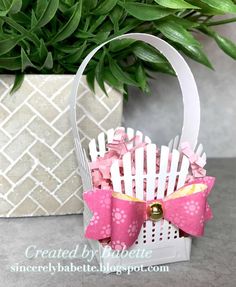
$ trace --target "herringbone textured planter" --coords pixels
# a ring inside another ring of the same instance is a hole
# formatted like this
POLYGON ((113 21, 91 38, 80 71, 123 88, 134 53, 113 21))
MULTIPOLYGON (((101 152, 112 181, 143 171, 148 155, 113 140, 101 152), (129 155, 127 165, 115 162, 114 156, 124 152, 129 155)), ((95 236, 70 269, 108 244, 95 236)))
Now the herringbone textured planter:
MULTIPOLYGON (((73 79, 73 75, 27 75, 20 90, 13 95, 9 94, 14 78, 8 75, 0 75, 0 166, 1 170, 0 181, 0 217, 52 215, 61 214, 82 213, 83 203, 81 197, 82 188, 75 157, 68 110, 68 103, 73 79)), ((87 146, 90 139, 95 137, 98 133, 120 124, 122 112, 122 98, 120 94, 108 87, 108 98, 98 87, 94 96, 88 88, 84 78, 79 92, 77 105, 79 117, 77 121, 84 146, 87 146)))

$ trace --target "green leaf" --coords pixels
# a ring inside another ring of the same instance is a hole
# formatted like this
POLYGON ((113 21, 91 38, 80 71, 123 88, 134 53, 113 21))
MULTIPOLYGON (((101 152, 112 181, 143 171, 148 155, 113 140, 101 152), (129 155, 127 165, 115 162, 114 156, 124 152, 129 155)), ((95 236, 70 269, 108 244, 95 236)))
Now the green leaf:
POLYGON ((86 78, 89 88, 94 92, 95 91, 94 87, 95 83, 95 69, 92 69, 87 73, 86 78))
POLYGON ((164 7, 175 9, 199 9, 199 7, 192 5, 183 0, 155 0, 155 2, 164 7))
POLYGON ((127 102, 129 97, 128 86, 126 85, 124 85, 124 91, 123 96, 125 101, 127 102))
POLYGON ((97 35, 93 37, 89 40, 96 43, 97 44, 103 43, 103 42, 107 40, 110 33, 110 31, 106 32, 102 32, 95 34, 97 35))
POLYGON ((80 46, 77 48, 76 49, 74 52, 63 58, 63 60, 70 64, 76 63, 80 61, 81 59, 81 57, 83 53, 86 48, 87 44, 87 41, 83 41, 85 42, 80 46))
POLYGON ((99 31, 105 32, 109 32, 109 34, 111 33, 113 29, 113 25, 109 19, 106 19, 106 22, 105 20, 99 28, 99 31))
POLYGON ((24 78, 24 74, 16 74, 13 86, 10 92, 10 94, 12 94, 18 90, 21 86, 23 82, 24 78))
POLYGON ((169 63, 163 55, 158 51, 152 47, 147 44, 140 42, 133 48, 133 50, 134 54, 140 59, 144 61, 149 64, 144 64, 147 66, 152 68, 152 70, 157 71, 161 71, 165 73, 171 74, 171 75, 175 74, 175 73, 169 63))
POLYGON ((3 34, 3 25, 4 23, 2 19, 0 17, 0 34, 3 34))
POLYGON ((189 46, 183 47, 185 46, 178 46, 177 44, 177 47, 183 51, 186 55, 198 62, 203 64, 211 69, 213 69, 213 67, 207 56, 205 54, 200 46, 189 46))
POLYGON ((22 3, 22 11, 26 10, 30 4, 31 4, 32 0, 24 0, 22 3))
POLYGON ((47 0, 37 0, 35 12, 37 18, 40 18, 43 13, 47 8, 48 2, 47 0))
POLYGON ((119 26, 118 25, 121 18, 124 12, 124 10, 119 6, 115 6, 113 10, 111 12, 109 16, 113 24, 117 31, 119 28, 119 26))
POLYGON ((40 39, 40 46, 38 50, 39 52, 39 56, 40 60, 44 60, 47 56, 48 52, 47 48, 43 39, 40 39))
POLYGON ((9 13, 14 14, 18 13, 21 9, 22 5, 22 0, 10 0, 10 2, 12 2, 11 8, 9 12, 9 13))
POLYGON ((95 93, 95 69, 91 69, 86 75, 86 80, 89 87, 92 92, 95 93))
POLYGON ((118 0, 104 0, 101 2, 100 0, 99 3, 98 7, 94 10, 93 11, 92 10, 93 14, 98 15, 108 14, 114 7, 117 3, 118 0))
POLYGON ((103 74, 104 64, 105 50, 104 50, 96 67, 95 73, 96 79, 99 85, 102 90, 106 95, 107 96, 108 96, 104 83, 103 74))
POLYGON ((168 62, 166 63, 153 63, 145 62, 144 64, 145 68, 147 68, 149 70, 157 72, 161 72, 169 75, 176 76, 176 74, 172 67, 168 62))
POLYGON ((96 36, 92 33, 84 31, 77 31, 79 32, 75 32, 74 35, 76 37, 80 39, 86 39, 91 38, 96 36))
POLYGON ((207 57, 204 53, 201 47, 201 44, 193 37, 191 33, 190 33, 180 25, 177 24, 172 21, 164 23, 164 22, 157 25, 156 26, 158 30, 160 30, 163 35, 170 40, 179 44, 182 46, 182 50, 184 50, 185 54, 186 54, 197 61, 203 64, 212 69, 214 69, 213 68, 210 62, 207 57))
POLYGON ((22 24, 26 26, 26 25, 28 26, 31 20, 30 16, 20 11, 20 12, 11 15, 11 18, 17 22, 17 23, 22 24))
POLYGON ((75 73, 76 73, 78 69, 79 68, 75 66, 70 64, 65 64, 60 62, 61 66, 62 64, 63 69, 65 69, 69 72, 74 74, 75 73))
POLYGON ((173 21, 169 21, 165 22, 162 22, 158 24, 156 24, 156 27, 164 36, 172 41, 179 43, 182 45, 186 46, 198 46, 201 44, 192 36, 193 35, 189 32, 179 24, 178 24, 173 21))
POLYGON ((230 0, 202 0, 200 1, 208 5, 213 8, 220 10, 224 12, 232 13, 236 13, 236 5, 230 0))
POLYGON ((164 56, 159 53, 156 49, 147 44, 140 42, 138 42, 133 48, 132 50, 135 55, 141 60, 153 63, 167 63, 167 61, 164 56))
POLYGON ((187 30, 198 27, 200 24, 199 22, 195 22, 189 19, 183 18, 179 18, 179 17, 174 15, 170 15, 165 18, 166 23, 167 22, 171 21, 181 26, 187 30))
POLYGON ((91 26, 90 25, 89 32, 92 33, 93 33, 99 25, 101 25, 105 19, 106 19, 107 15, 102 15, 98 17, 99 18, 95 17, 97 18, 96 21, 95 20, 91 26))
POLYGON ((131 76, 131 75, 126 72, 122 70, 115 60, 113 60, 110 56, 109 59, 109 64, 110 70, 114 77, 118 79, 117 80, 128 85, 137 86, 138 86, 138 84, 131 76))
POLYGON ((126 19, 124 26, 123 24, 119 31, 119 34, 124 34, 134 29, 142 23, 143 22, 139 20, 134 18, 129 18, 131 19, 126 19))
POLYGON ((52 53, 50 52, 48 52, 45 60, 43 64, 39 69, 39 70, 48 69, 52 69, 53 67, 53 60, 52 53))
POLYGON ((217 15, 223 15, 224 13, 224 12, 217 8, 210 7, 210 6, 205 3, 201 2, 203 1, 197 0, 188 0, 188 2, 190 2, 192 4, 201 8, 201 14, 212 16, 217 15))
POLYGON ((20 11, 20 10, 22 6, 22 0, 0 0, 0 18, 1 16, 5 16, 9 13, 14 14, 20 11))
POLYGON ((27 67, 31 67, 35 68, 35 66, 31 61, 23 48, 21 48, 21 71, 23 72, 27 67))
POLYGON ((109 48, 110 46, 110 51, 113 52, 117 52, 130 47, 136 40, 130 39, 122 39, 120 40, 116 40, 111 42, 109 48))
POLYGON ((116 79, 110 71, 110 69, 106 68, 104 68, 103 73, 104 80, 111 86, 117 90, 122 93, 124 93, 123 83, 122 83, 116 79))
MULTIPOLYGON (((24 48, 27 53, 30 53, 31 49, 31 45, 30 44, 27 40, 28 39, 24 39, 21 41, 21 45, 20 46, 24 48)), ((13 54, 15 52, 13 49, 13 54)))
POLYGON ((204 33, 215 39, 216 42, 221 49, 227 54, 231 57, 236 60, 236 44, 234 43, 230 40, 220 35, 215 31, 206 26, 202 25, 200 29, 203 33, 204 33))
POLYGON ((137 67, 135 74, 136 79, 139 84, 140 87, 143 92, 147 91, 147 80, 145 71, 141 64, 137 67))
POLYGON ((45 26, 54 16, 58 8, 59 4, 59 0, 38 0, 39 3, 42 3, 38 5, 37 14, 35 15, 40 16, 37 23, 37 28, 45 26))
POLYGON ((76 42, 72 43, 74 44, 69 44, 69 43, 66 45, 61 45, 58 43, 54 45, 54 48, 58 51, 68 54, 77 53, 78 49, 80 49, 81 43, 82 42, 78 41, 76 42))
POLYGON ((31 17, 31 29, 32 29, 36 26, 38 21, 35 14, 34 10, 32 10, 31 17))
MULTIPOLYGON (((31 40, 37 48, 38 45, 40 45, 40 41, 37 35, 38 34, 33 33, 30 31, 29 31, 23 26, 19 24, 11 18, 9 17, 3 17, 4 21, 21 34, 23 36, 20 38, 27 38, 31 40)), ((18 37, 17 35, 16 37, 18 37)))
POLYGON ((1 57, 0 60, 0 68, 3 68, 7 70, 8 71, 17 71, 15 70, 19 71, 21 68, 21 60, 20 56, 15 56, 17 57, 1 57))
POLYGON ((5 54, 11 50, 17 45, 20 40, 20 37, 19 36, 15 36, 13 39, 13 37, 9 39, 9 36, 5 36, 5 35, 3 36, 7 39, 1 40, 0 41, 0 55, 1 55, 5 54))
POLYGON ((59 8, 58 6, 59 11, 63 13, 63 14, 67 12, 66 11, 71 7, 67 6, 69 5, 63 2, 64 1, 59 1, 59 8))
POLYGON ((58 32, 50 41, 50 43, 55 43, 63 40, 69 37, 77 28, 79 24, 81 16, 82 2, 82 0, 78 1, 73 7, 74 12, 73 13, 69 20, 68 20, 66 24, 63 24, 62 28, 58 31, 58 32))
POLYGON ((103 32, 108 32, 109 34, 111 33, 113 29, 113 24, 112 26, 111 20, 110 22, 107 18, 105 22, 104 20, 104 24, 103 22, 102 24, 99 28, 100 31, 103 32))
POLYGON ((126 3, 120 2, 117 3, 124 8, 129 14, 136 18, 141 20, 148 21, 160 19, 169 15, 175 12, 176 11, 168 8, 166 8, 160 7, 156 5, 150 5, 148 4, 125 2, 126 3))
POLYGON ((87 1, 84 1, 83 6, 83 8, 86 13, 90 12, 90 10, 94 9, 97 5, 98 0, 91 0, 87 1))
POLYGON ((214 38, 220 48, 227 54, 231 57, 236 60, 236 44, 234 43, 230 40, 216 33, 215 32, 214 38))

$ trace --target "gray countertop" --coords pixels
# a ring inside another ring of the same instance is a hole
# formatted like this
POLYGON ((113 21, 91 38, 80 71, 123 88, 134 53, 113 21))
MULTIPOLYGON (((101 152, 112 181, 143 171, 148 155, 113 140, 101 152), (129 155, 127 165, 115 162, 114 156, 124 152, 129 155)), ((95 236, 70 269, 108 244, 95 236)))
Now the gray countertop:
MULTIPOLYGON (((105 275, 101 273, 69 272, 59 272, 52 274, 45 272, 11 272, 10 266, 23 265, 45 265, 50 263, 55 264, 59 262, 63 265, 68 265, 72 262, 76 265, 87 264, 86 260, 78 259, 45 259, 41 258, 33 259, 27 259, 25 256, 25 251, 28 246, 35 245, 39 249, 72 249, 78 244, 81 246, 85 243, 82 235, 82 215, 76 215, 30 218, 6 219, 0 219, 0 236, 1 240, 0 249, 0 286, 9 287, 13 286, 26 287, 41 287, 48 286, 67 287, 93 286, 102 285, 103 287, 110 286, 136 286, 136 285, 148 287, 157 286, 173 286, 192 287, 219 286, 230 287, 236 286, 236 214, 235 210, 236 202, 236 192, 235 188, 236 184, 235 174, 236 166, 236 159, 210 159, 208 162, 208 174, 217 177, 217 182, 209 200, 214 212, 214 219, 210 222, 207 225, 204 237, 193 240, 191 258, 190 262, 185 262, 169 264, 169 272, 143 272, 119 275, 113 274, 105 275)), ((95 261, 90 264, 96 264, 95 261)))

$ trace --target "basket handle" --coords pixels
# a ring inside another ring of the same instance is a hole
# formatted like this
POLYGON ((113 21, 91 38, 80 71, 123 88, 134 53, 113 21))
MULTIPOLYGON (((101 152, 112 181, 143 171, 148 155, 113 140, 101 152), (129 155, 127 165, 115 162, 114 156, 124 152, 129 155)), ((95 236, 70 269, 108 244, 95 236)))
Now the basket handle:
POLYGON ((182 93, 183 98, 184 112, 182 132, 180 142, 188 141, 193 149, 194 149, 197 143, 199 131, 200 123, 200 104, 198 92, 196 84, 192 73, 188 65, 184 59, 179 53, 176 49, 175 49, 169 44, 163 40, 155 36, 149 34, 139 33, 132 33, 128 34, 125 34, 114 38, 103 43, 90 52, 83 61, 78 70, 74 78, 70 100, 70 113, 72 126, 72 130, 75 141, 78 146, 80 142, 79 134, 76 122, 76 98, 79 85, 84 71, 88 63, 97 51, 105 45, 110 42, 114 40, 119 40, 128 38, 136 40, 140 40, 149 44, 161 52, 168 60, 175 71, 177 75, 180 85, 182 93))

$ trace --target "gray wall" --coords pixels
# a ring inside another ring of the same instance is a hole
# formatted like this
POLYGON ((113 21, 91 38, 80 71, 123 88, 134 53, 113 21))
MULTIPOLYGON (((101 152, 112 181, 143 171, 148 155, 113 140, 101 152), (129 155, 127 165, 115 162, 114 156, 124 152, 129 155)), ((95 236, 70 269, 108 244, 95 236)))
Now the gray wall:
MULTIPOLYGON (((214 41, 201 35, 200 40, 203 44, 206 51, 215 68, 215 72, 191 60, 187 59, 194 75, 198 86, 201 104, 201 125, 199 142, 203 142, 208 157, 236 157, 236 61, 224 54, 217 46, 214 41)), ((157 73, 156 80, 151 80, 151 84, 152 96, 144 95, 135 89, 131 89, 131 95, 129 100, 124 107, 124 118, 125 126, 129 126, 142 131, 151 137, 152 141, 160 145, 166 143, 181 131, 182 123, 182 102, 180 90, 177 80, 173 77, 157 73)), ((232 40, 236 42, 236 24, 235 23, 217 27, 218 32, 227 36, 232 40)))

